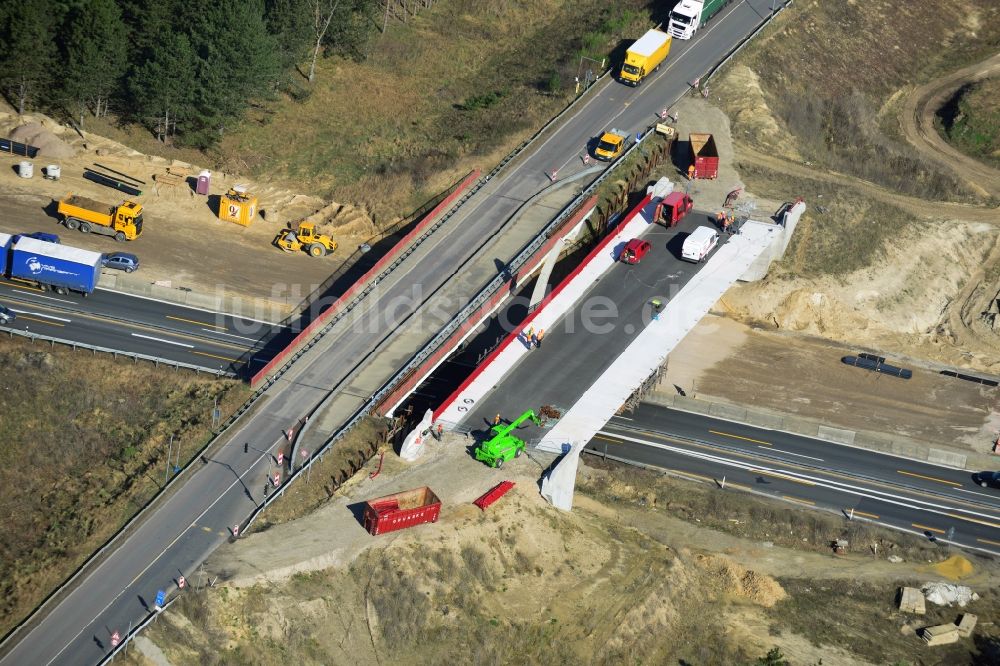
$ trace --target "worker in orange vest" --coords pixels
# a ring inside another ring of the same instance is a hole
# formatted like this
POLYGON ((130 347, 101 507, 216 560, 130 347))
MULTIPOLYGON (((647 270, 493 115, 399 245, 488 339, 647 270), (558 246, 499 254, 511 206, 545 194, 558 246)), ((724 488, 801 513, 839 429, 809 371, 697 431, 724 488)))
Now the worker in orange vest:
POLYGON ((535 346, 540 348, 545 332, 545 329, 540 329, 535 335, 534 342, 535 346))
POLYGON ((720 229, 725 229, 726 212, 724 210, 720 210, 720 211, 717 215, 717 223, 720 229))
POLYGON ((689 180, 693 180, 695 176, 695 167, 692 163, 688 168, 687 172, 689 180))

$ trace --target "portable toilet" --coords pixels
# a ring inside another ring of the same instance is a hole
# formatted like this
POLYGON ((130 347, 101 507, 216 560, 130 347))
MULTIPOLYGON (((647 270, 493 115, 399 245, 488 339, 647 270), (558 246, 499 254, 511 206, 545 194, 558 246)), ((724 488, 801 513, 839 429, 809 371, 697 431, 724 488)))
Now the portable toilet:
POLYGON ((211 177, 211 172, 208 170, 202 170, 197 178, 196 193, 200 195, 208 195, 209 193, 211 177))
POLYGON ((236 185, 220 198, 218 214, 220 220, 233 222, 247 227, 252 221, 257 211, 257 197, 248 193, 246 185, 236 185))

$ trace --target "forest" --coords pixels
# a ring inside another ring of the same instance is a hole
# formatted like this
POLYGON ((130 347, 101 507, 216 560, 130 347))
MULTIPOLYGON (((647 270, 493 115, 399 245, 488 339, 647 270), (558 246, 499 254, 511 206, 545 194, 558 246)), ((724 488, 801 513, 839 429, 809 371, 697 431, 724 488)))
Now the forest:
POLYGON ((0 3, 0 93, 20 115, 37 109, 83 129, 89 118, 111 115, 122 122, 142 124, 160 140, 204 149, 210 147, 254 105, 264 104, 279 95, 304 96, 316 75, 315 60, 332 54, 362 60, 367 43, 378 30, 384 3, 377 0, 218 0, 202 4, 183 0, 22 0, 0 3))

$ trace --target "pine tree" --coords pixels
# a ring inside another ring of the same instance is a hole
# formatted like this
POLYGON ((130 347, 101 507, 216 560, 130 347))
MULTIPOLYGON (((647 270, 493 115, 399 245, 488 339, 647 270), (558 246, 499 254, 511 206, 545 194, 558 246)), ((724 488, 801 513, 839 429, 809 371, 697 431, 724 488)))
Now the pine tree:
POLYGON ((155 131, 159 140, 166 141, 168 135, 172 135, 179 123, 183 124, 192 114, 196 85, 195 74, 197 61, 188 37, 182 33, 167 32, 161 35, 159 48, 151 50, 149 59, 134 69, 128 79, 128 88, 136 116, 146 123, 155 131))
POLYGON ((17 107, 19 115, 23 115, 28 104, 39 99, 51 80, 56 54, 50 46, 53 40, 57 15, 46 0, 21 0, 17 2, 4 2, 0 8, 0 85, 17 107))
POLYGON ((309 53, 310 36, 312 32, 312 3, 308 0, 267 0, 265 16, 268 30, 278 42, 282 69, 290 70, 304 61, 309 53))
POLYGON ((111 95, 116 92, 126 67, 127 34, 120 10, 114 0, 85 0, 79 4, 74 5, 67 15, 64 23, 62 48, 64 55, 64 64, 62 70, 62 97, 82 125, 84 114, 89 105, 97 118, 106 113, 111 95))

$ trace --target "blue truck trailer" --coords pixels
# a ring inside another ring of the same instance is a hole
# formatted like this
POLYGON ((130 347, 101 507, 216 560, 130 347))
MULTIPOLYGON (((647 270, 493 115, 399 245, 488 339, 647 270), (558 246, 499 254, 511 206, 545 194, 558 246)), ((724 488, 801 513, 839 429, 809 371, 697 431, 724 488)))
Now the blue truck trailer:
POLYGON ((5 254, 8 263, 5 274, 12 279, 27 281, 63 294, 73 291, 88 296, 96 288, 100 274, 102 255, 99 253, 38 240, 26 237, 20 237, 5 254))
POLYGON ((0 276, 7 274, 7 270, 9 249, 12 241, 12 235, 0 232, 0 276))

